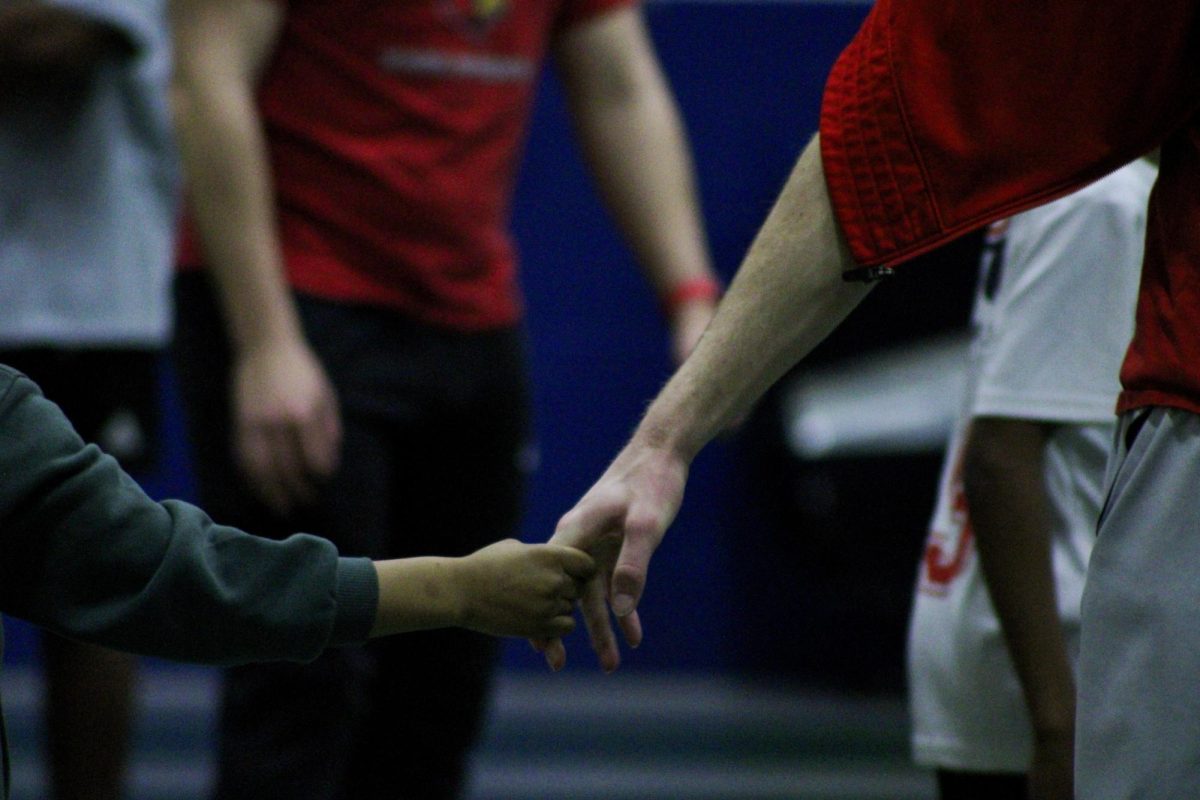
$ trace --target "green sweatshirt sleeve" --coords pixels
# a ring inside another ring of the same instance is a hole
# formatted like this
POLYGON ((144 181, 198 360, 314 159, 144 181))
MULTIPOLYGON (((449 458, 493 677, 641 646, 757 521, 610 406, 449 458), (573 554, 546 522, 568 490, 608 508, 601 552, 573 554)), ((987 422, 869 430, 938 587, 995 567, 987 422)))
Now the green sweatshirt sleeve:
POLYGON ((0 365, 0 611, 72 637, 138 653, 201 663, 228 664, 259 660, 311 660, 328 646, 366 639, 379 597, 374 567, 368 559, 340 558, 331 542, 302 533, 277 542, 214 523, 202 511, 183 502, 152 502, 110 456, 82 442, 62 413, 24 376, 0 365))

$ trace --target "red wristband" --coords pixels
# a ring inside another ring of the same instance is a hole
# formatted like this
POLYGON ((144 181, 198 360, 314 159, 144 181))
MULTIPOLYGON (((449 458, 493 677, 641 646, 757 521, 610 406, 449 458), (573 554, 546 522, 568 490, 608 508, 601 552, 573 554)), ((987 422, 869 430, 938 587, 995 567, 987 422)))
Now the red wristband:
POLYGON ((690 302, 699 300, 714 301, 718 299, 722 292, 722 286, 716 279, 705 276, 688 279, 675 284, 662 298, 662 306, 665 314, 669 316, 673 315, 684 305, 690 302))

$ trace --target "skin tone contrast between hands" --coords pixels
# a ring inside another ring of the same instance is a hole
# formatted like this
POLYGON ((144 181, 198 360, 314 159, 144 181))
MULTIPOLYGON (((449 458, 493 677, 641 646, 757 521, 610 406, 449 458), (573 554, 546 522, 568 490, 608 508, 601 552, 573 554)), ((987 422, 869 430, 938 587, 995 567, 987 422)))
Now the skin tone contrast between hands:
POLYGON ((461 558, 425 557, 376 561, 375 566, 379 582, 379 603, 371 637, 454 625, 497 636, 556 637, 569 633, 575 626, 573 608, 585 585, 595 574, 594 559, 580 550, 554 545, 530 545, 506 539, 461 558))
MULTIPOLYGON (((747 411, 769 386, 827 336, 866 295, 870 286, 843 282, 842 274, 854 264, 833 214, 821 164, 818 138, 806 148, 696 349, 653 402, 627 445, 577 505, 561 518, 551 542, 587 549, 597 560, 598 572, 585 588, 579 605, 601 667, 608 672, 618 668, 620 655, 609 612, 611 608, 628 643, 636 647, 643 635, 636 609, 645 588, 650 559, 680 507, 689 466, 701 448, 747 411)), ((562 668, 566 653, 560 639, 534 641, 552 669, 562 668)))

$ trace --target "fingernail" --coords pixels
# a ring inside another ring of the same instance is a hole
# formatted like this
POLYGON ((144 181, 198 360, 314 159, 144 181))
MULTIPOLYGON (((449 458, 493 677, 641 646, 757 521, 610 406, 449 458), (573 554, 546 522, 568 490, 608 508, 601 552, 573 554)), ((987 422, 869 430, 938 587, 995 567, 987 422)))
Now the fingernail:
POLYGON ((613 596, 612 607, 613 613, 620 617, 626 616, 634 611, 634 601, 632 596, 627 594, 618 594, 613 596))

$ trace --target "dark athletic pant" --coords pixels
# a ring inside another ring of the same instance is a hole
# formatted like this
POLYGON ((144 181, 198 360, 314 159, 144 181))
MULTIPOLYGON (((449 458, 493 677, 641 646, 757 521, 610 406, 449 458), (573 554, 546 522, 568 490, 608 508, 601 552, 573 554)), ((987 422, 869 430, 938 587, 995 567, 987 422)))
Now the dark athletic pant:
POLYGON ((136 477, 144 476, 158 466, 160 409, 158 392, 161 350, 150 348, 32 346, 0 349, 0 362, 23 372, 40 387, 45 396, 58 405, 84 441, 97 444, 136 477))
POLYGON ((996 773, 962 772, 946 770, 938 770, 936 774, 939 800, 1027 800, 1029 792, 1027 775, 1016 773, 996 773))
MULTIPOLYGON (((275 537, 300 530, 332 538, 343 554, 387 558, 423 555, 462 555, 517 532, 523 486, 521 454, 528 441, 528 407, 522 334, 517 330, 465 335, 418 326, 391 312, 300 297, 299 305, 306 334, 337 390, 345 433, 340 467, 315 506, 289 520, 276 520, 249 496, 230 454, 228 349, 213 296, 201 273, 177 279, 177 366, 190 429, 202 506, 217 520, 275 537)), ((497 654, 496 641, 478 634, 453 630, 413 633, 360 646, 329 650, 313 663, 253 665, 227 670, 220 721, 217 798, 221 800, 355 800, 457 797, 463 785, 465 762, 480 729, 497 654)))

